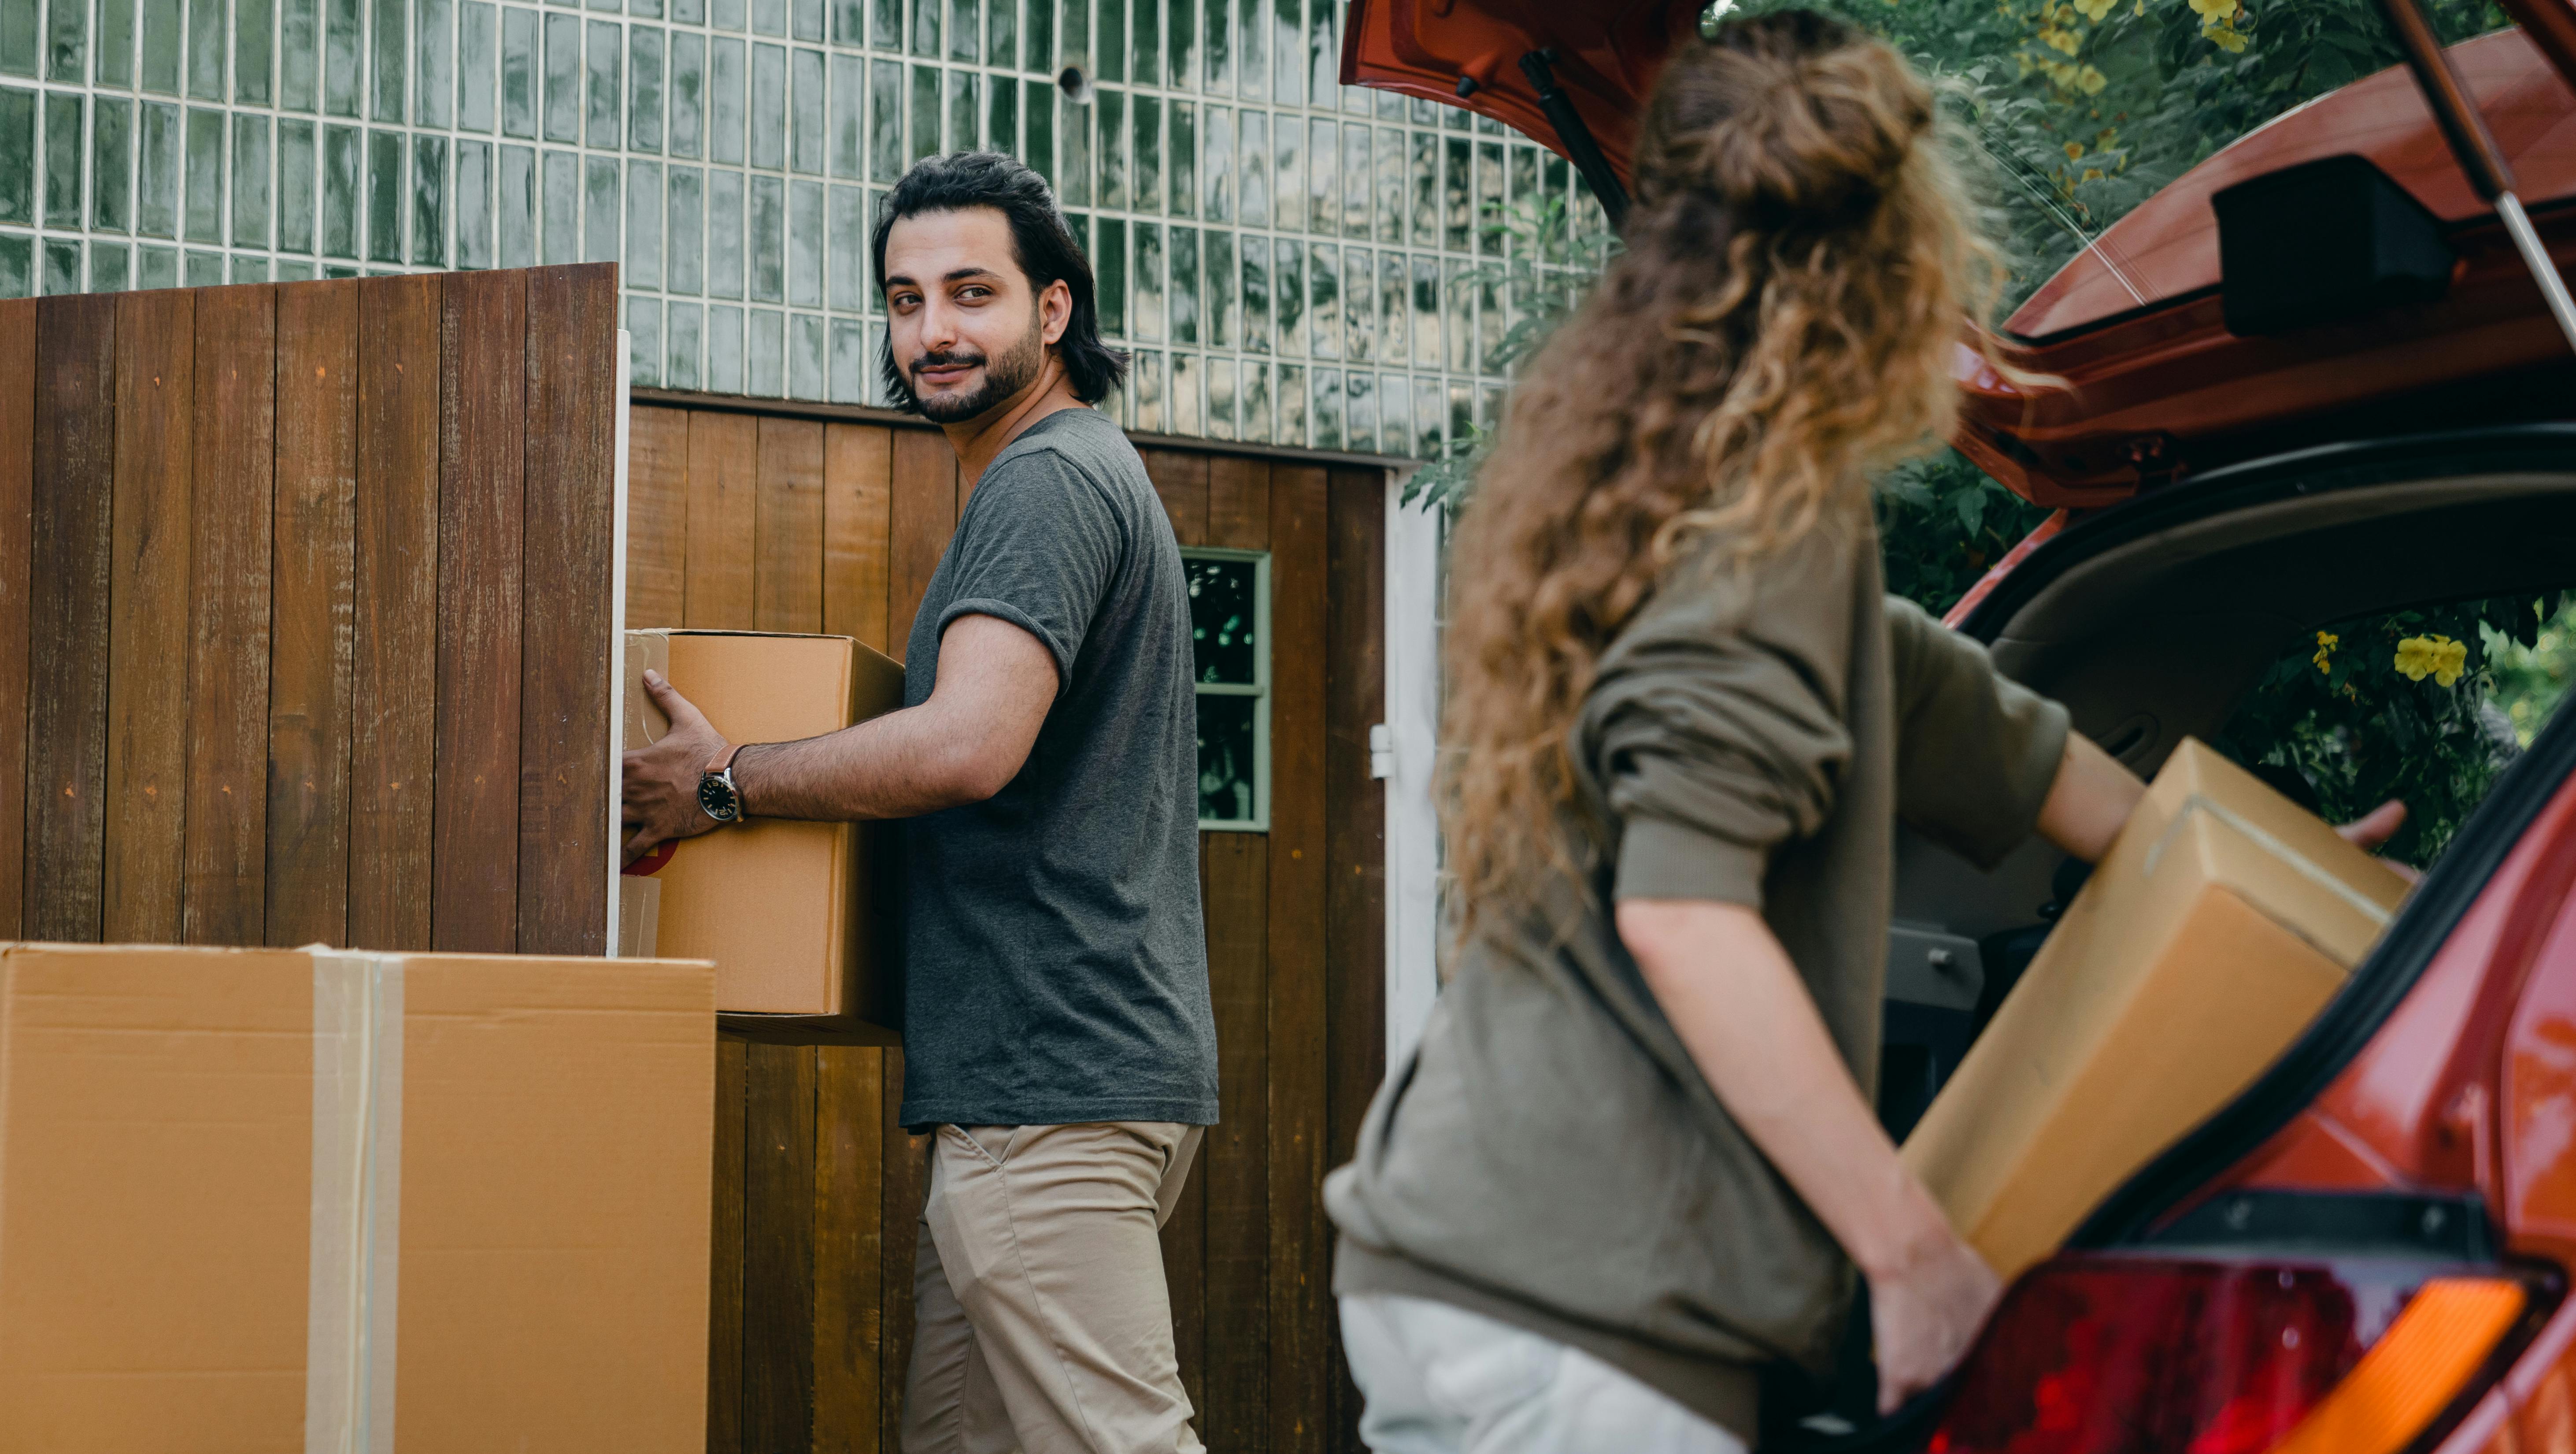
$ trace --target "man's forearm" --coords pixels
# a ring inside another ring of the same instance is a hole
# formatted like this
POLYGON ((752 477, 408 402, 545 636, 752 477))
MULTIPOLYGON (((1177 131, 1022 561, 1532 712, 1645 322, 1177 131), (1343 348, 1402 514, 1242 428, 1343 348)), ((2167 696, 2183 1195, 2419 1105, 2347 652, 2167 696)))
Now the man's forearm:
POLYGON ((2041 835, 2061 850, 2088 863, 2099 863, 2145 792, 2145 783, 2124 765, 2079 733, 2069 733, 2064 754, 2035 826, 2041 835))
POLYGON ((734 774, 747 816, 825 821, 850 821, 917 816, 990 796, 989 787, 979 792, 955 732, 941 730, 941 713, 927 706, 899 711, 829 734, 790 742, 745 745, 735 759, 734 774))

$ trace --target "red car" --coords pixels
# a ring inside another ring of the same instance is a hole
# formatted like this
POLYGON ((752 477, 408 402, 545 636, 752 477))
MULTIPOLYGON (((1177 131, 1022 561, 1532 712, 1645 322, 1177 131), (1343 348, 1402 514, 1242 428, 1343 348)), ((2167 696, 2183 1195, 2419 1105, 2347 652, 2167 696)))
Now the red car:
MULTIPOLYGON (((2366 78, 2274 121, 2187 173, 2111 228, 2018 310, 2004 328, 2018 361, 2075 387, 2024 398, 1961 354, 1972 397, 1955 444, 2001 482, 2058 513, 2000 564, 1952 616, 2012 675, 2069 704, 2081 729, 2146 773, 2185 735, 2213 736, 2266 667, 2326 624, 2411 606, 2576 587, 2576 358, 2489 202, 2466 179, 2424 94, 2402 68, 2366 78), (2298 239, 2303 272, 2266 241, 2298 239)), ((2506 772, 2330 1007, 2257 1081, 2102 1202, 2065 1252, 2016 1282, 1956 1379, 1894 1420, 1858 1428, 1851 1389, 1828 1390, 1821 1414, 1788 1409, 1766 1446, 2027 1454, 2387 1454, 2576 1448, 2576 1054, 2576 713, 2562 712, 2506 772)), ((1658 61, 1696 22, 1696 5, 1519 0, 1353 0, 1343 78, 1466 106, 1530 133, 1615 187, 1658 61)), ((2563 0, 2517 0, 2523 24, 2447 52, 2560 266, 2576 261, 2576 15, 2563 0)), ((1987 876, 1912 842, 1900 854, 1897 950, 1976 942, 2032 918, 2057 864, 2034 848, 1987 876)), ((1918 1007, 1891 973, 1890 1029, 1918 1007)))

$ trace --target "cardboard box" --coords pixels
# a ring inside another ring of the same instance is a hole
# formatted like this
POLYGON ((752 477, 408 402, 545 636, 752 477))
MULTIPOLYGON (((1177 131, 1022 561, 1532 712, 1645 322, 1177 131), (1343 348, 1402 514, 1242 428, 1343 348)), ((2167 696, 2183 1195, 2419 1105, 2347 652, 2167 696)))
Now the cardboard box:
POLYGON ((1903 1159, 1937 1196, 1964 1237, 2007 1279, 2056 1250, 2098 1203, 2145 1163, 2244 1090, 2314 1019, 2377 939, 2407 890, 2396 873, 2205 745, 2188 739, 2177 748, 2109 853, 1901 1150, 1903 1159))
POLYGON ((122 1454, 328 1449, 356 1454, 490 1454, 494 1450, 595 1449, 692 1454, 704 1448, 714 1045, 711 965, 628 960, 38 945, 0 949, 0 1452, 122 1454))
MULTIPOLYGON (((666 956, 713 959, 718 965, 717 1005, 728 1016, 760 1016, 746 1027, 850 1028, 888 1011, 879 1001, 879 937, 870 903, 870 834, 856 824, 755 820, 681 841, 650 875, 661 883, 657 947, 666 956)), ((626 635, 626 742, 631 746, 658 741, 669 725, 640 685, 647 666, 659 671, 732 742, 778 742, 826 734, 901 707, 904 675, 901 665, 848 637, 684 630, 642 630, 626 635)))

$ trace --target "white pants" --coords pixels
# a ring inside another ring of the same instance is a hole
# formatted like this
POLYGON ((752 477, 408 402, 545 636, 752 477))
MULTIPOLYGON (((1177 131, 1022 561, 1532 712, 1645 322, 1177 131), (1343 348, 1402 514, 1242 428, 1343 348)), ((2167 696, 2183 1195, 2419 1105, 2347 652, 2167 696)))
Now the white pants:
POLYGON ((1741 1439, 1608 1364, 1578 1349, 1444 1303, 1381 1293, 1343 1296, 1340 1307, 1347 1360, 1365 1399, 1360 1435, 1374 1454, 1748 1454, 1741 1439))

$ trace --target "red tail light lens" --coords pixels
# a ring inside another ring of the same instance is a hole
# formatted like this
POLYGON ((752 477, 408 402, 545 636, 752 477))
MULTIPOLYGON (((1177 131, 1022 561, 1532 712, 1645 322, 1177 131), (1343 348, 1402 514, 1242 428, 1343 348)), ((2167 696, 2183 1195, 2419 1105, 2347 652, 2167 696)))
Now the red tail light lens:
POLYGON ((2521 1284, 2495 1278, 2433 1278, 2421 1267, 2377 1263, 2337 1265, 2065 1256, 2034 1270, 2009 1292, 1964 1370, 1960 1387, 1929 1446, 1929 1454, 2264 1454, 2349 1424, 2355 1402, 2374 1410, 2370 1424, 2406 1419, 2387 1447, 2402 1445, 2463 1389, 2525 1307, 2521 1284))

